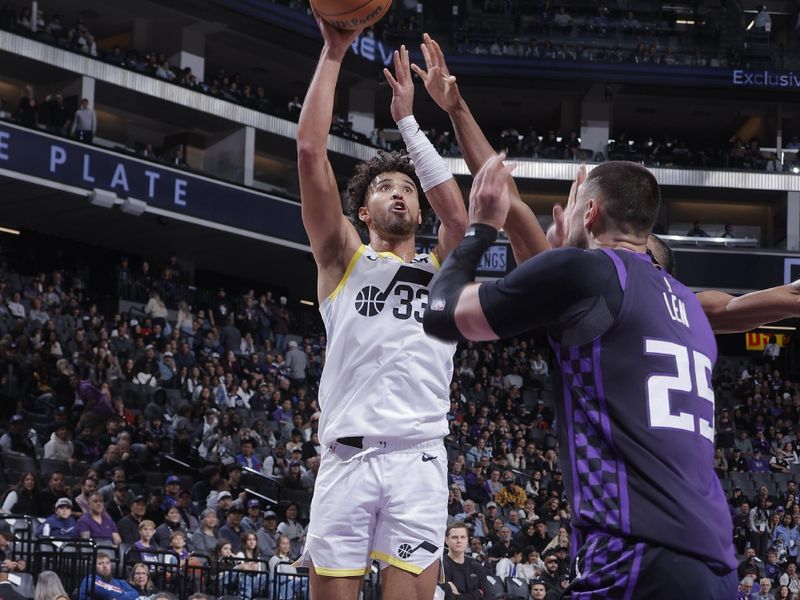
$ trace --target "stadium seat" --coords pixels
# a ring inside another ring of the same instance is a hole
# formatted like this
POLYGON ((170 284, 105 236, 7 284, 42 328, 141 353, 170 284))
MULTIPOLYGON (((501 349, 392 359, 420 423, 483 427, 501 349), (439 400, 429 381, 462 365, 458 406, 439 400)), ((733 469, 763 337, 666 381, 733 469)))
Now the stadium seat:
POLYGON ((485 597, 488 600, 496 599, 504 595, 506 591, 503 580, 493 575, 486 575, 486 583, 484 587, 485 597))
POLYGON ((20 579, 20 583, 13 586, 13 589, 24 598, 34 598, 34 594, 35 588, 33 576, 31 573, 16 573, 13 575, 20 579))
POLYGON ((32 457, 11 453, 2 453, 3 468, 6 480, 10 485, 15 485, 23 473, 30 471, 37 472, 38 468, 36 460, 32 457))
POLYGON ((511 598, 516 598, 527 599, 529 596, 529 591, 530 587, 527 581, 525 580, 514 577, 509 577, 505 579, 505 587, 507 591, 507 596, 511 598))
POLYGON ((773 480, 777 485, 781 492, 783 492, 786 490, 788 482, 796 480, 796 476, 791 473, 773 473, 772 476, 773 480))
POLYGON ((91 468, 91 464, 84 462, 76 462, 71 464, 71 472, 73 476, 81 478, 91 468))
POLYGON ((753 472, 755 473, 750 473, 750 477, 752 481, 758 485, 762 485, 767 484, 771 481, 771 473, 767 472, 753 472))
POLYGON ((795 464, 790 466, 790 471, 797 481, 800 481, 800 464, 795 464))
POLYGON ((66 461, 47 459, 41 459, 39 462, 40 471, 41 475, 48 475, 54 472, 59 472, 65 474, 69 474, 71 470, 69 463, 66 461))

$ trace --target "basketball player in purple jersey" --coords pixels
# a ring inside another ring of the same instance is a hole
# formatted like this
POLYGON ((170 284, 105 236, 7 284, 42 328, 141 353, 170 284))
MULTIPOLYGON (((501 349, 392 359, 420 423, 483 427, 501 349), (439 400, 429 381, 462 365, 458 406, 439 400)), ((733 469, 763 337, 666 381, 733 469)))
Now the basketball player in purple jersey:
POLYGON ((710 325, 695 295, 663 270, 655 268, 645 249, 661 197, 657 183, 647 169, 633 163, 611 162, 596 167, 578 189, 570 215, 568 248, 541 253, 495 283, 472 284, 479 259, 505 222, 508 206, 508 172, 500 157, 490 159, 476 177, 470 198, 471 223, 465 238, 447 260, 434 283, 424 323, 427 332, 442 339, 487 340, 508 337, 545 325, 557 360, 557 410, 565 480, 571 502, 576 543, 576 577, 564 597, 579 599, 662 599, 678 597, 728 600, 737 589, 731 520, 721 487, 712 468, 714 400, 710 379, 717 348, 710 325))
MULTIPOLYGON (((476 174, 482 165, 494 155, 494 151, 476 121, 460 92, 455 77, 449 72, 443 52, 435 40, 425 33, 421 48, 425 61, 425 70, 412 63, 411 68, 419 75, 432 99, 449 115, 465 161, 471 173, 476 174)), ((719 291, 703 291, 697 295, 715 333, 728 333, 748 331, 765 324, 800 315, 800 281, 735 297, 719 291)), ((553 210, 554 224, 545 235, 532 211, 522 202, 513 180, 509 182, 511 208, 504 229, 511 244, 517 264, 543 251, 564 246, 567 238, 566 215, 570 213, 578 189, 586 177, 586 165, 580 165, 565 209, 556 203, 553 210)), ((672 274, 674 266, 674 259, 668 246, 656 236, 650 235, 647 244, 648 252, 656 263, 672 274)))

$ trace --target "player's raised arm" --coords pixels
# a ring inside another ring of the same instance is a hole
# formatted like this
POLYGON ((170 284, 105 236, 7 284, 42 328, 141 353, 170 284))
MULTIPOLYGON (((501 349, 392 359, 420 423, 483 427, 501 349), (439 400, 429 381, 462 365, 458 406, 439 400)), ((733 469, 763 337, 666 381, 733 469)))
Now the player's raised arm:
POLYGON ((343 215, 336 180, 327 156, 327 141, 332 119, 335 91, 342 61, 351 43, 361 31, 345 31, 336 29, 317 17, 324 44, 316 70, 305 98, 298 123, 297 137, 298 168, 301 191, 302 219, 311 243, 312 251, 320 271, 318 291, 321 300, 335 288, 349 260, 360 244, 360 240, 354 228, 343 215))
POLYGON ((450 170, 425 135, 420 129, 413 114, 414 83, 412 79, 408 52, 405 46, 401 46, 400 50, 394 53, 394 76, 388 69, 384 69, 384 74, 393 92, 391 107, 391 113, 403 138, 407 150, 414 164, 415 170, 427 198, 441 223, 438 234, 438 243, 434 252, 439 260, 443 261, 462 238, 467 224, 466 208, 459 188, 450 170))
POLYGON ((737 297, 718 291, 709 291, 698 293, 697 296, 715 333, 735 333, 748 331, 763 325, 787 318, 800 316, 800 280, 790 284, 753 292, 737 297))
POLYGON ((506 220, 510 204, 508 184, 513 167, 503 166, 504 154, 499 154, 489 159, 475 177, 470 195, 470 226, 463 240, 444 264, 431 289, 429 302, 424 314, 423 324, 425 332, 441 339, 455 340, 461 337, 474 340, 491 340, 499 337, 492 329, 482 309, 479 297, 479 285, 473 283, 477 266, 484 252, 496 239, 500 228, 506 220))
MULTIPOLYGON (((466 102, 460 94, 455 77, 449 71, 441 48, 436 41, 425 33, 421 49, 427 66, 424 70, 417 65, 412 65, 412 69, 423 79, 426 89, 431 97, 450 117, 453 124, 456 137, 470 172, 475 175, 480 169, 495 153, 473 116, 466 102)), ((510 241, 517 264, 549 248, 545 235, 535 215, 521 199, 515 183, 512 178, 508 184, 509 189, 510 205, 508 216, 503 228, 510 241)))

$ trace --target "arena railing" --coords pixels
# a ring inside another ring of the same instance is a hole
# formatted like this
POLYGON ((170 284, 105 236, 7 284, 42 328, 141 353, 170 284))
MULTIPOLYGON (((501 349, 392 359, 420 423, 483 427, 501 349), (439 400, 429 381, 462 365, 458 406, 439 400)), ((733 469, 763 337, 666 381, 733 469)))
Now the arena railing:
MULTIPOLYGON (((38 574, 45 570, 54 571, 59 577, 65 589, 71 597, 76 598, 80 595, 80 587, 88 575, 95 575, 98 546, 91 540, 84 540, 49 538, 42 538, 35 541, 34 561, 32 571, 38 574)), ((88 588, 84 593, 87 598, 95 598, 95 582, 93 577, 87 580, 88 588)))
POLYGON ((309 573, 293 572, 283 569, 288 569, 292 563, 284 561, 276 564, 272 571, 272 600, 308 600, 309 596, 309 573))
POLYGON ((35 544, 33 537, 35 517, 29 515, 19 514, 10 514, 2 517, 5 522, 9 525, 17 539, 14 543, 14 553, 15 557, 25 560, 27 565, 31 565, 35 554, 34 549, 35 544))
POLYGON ((677 235, 663 235, 659 234, 658 237, 668 242, 672 245, 716 246, 723 247, 745 247, 754 248, 759 247, 759 240, 752 238, 734 238, 712 237, 701 237, 677 235))

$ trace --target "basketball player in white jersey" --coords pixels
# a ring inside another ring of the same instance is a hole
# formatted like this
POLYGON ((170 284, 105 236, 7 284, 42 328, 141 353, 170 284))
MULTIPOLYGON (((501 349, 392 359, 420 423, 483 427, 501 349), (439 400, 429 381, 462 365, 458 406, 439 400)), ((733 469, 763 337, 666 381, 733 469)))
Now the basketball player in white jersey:
POLYGON ((310 566, 313 600, 355 600, 372 560, 381 561, 384 599, 431 600, 437 582, 447 515, 447 459, 442 438, 448 433, 447 418, 454 346, 426 336, 421 325, 431 278, 452 248, 463 238, 468 219, 461 193, 451 173, 417 125, 412 114, 414 88, 405 47, 395 54, 395 74, 384 71, 393 92, 391 110, 414 166, 404 155, 384 153, 358 166, 345 196, 351 219, 366 229, 370 244, 363 245, 355 226, 342 212, 336 181, 327 156, 327 140, 332 118, 336 84, 344 54, 359 32, 337 30, 318 19, 325 44, 299 118, 297 139, 303 220, 318 268, 318 298, 328 335, 327 360, 320 384, 320 439, 325 450, 315 488, 305 551, 298 563, 310 566), (421 222, 420 187, 441 221, 436 247, 428 254, 415 254, 415 233, 421 222))

